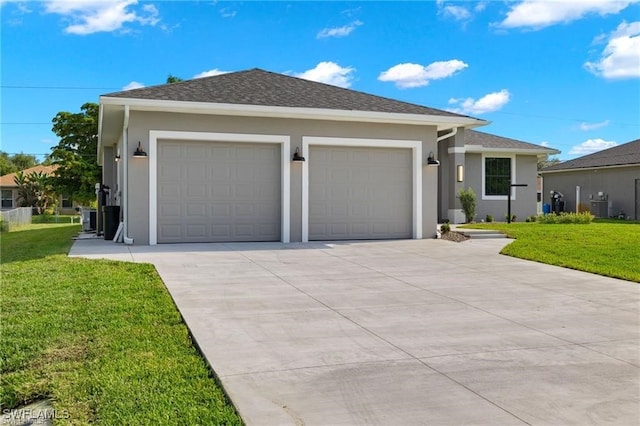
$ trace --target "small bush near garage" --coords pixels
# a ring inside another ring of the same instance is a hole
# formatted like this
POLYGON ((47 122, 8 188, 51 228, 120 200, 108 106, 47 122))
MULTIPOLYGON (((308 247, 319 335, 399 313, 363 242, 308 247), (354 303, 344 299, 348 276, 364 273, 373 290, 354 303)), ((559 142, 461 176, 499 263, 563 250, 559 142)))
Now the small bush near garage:
POLYGON ((559 214, 555 214, 539 215, 536 220, 536 222, 544 224, 588 224, 592 222, 595 217, 590 212, 572 213, 564 212, 559 214))

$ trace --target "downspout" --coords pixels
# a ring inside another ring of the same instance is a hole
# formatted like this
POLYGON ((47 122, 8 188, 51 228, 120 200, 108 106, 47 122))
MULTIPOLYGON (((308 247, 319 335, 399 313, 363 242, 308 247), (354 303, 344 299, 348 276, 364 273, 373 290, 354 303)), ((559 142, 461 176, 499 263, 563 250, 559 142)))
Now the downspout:
POLYGON ((439 137, 437 137, 437 142, 441 142, 440 141, 448 138, 457 134, 457 127, 453 127, 455 128, 452 128, 451 132, 448 133, 439 137))
POLYGON ((134 242, 133 238, 128 236, 128 169, 129 154, 128 143, 128 129, 130 112, 129 105, 124 105, 123 141, 123 191, 122 200, 124 200, 123 211, 123 220, 124 224, 123 233, 123 239, 125 244, 130 245, 134 242))

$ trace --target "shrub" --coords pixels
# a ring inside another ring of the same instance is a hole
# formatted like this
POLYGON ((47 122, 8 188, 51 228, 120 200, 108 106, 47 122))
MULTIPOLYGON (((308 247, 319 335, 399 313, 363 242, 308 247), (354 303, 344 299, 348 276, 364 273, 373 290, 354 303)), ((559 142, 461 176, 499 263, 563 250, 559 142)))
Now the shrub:
POLYGON ((441 228, 441 233, 445 233, 450 232, 451 229, 450 226, 448 222, 446 222, 442 224, 440 228, 441 228))
POLYGON ((592 222, 595 217, 589 212, 573 213, 563 212, 559 214, 538 215, 537 222, 545 224, 587 224, 592 222))
POLYGON ((462 189, 458 192, 458 196, 460 200, 462 208, 466 218, 467 223, 471 222, 474 218, 476 213, 476 194, 470 186, 468 189, 462 189))
MULTIPOLYGON (((514 214, 512 214, 511 217, 511 222, 515 222, 517 218, 518 217, 514 214)), ((508 214, 505 214, 505 221, 509 221, 509 217, 508 214)))
POLYGON ((485 221, 488 223, 490 223, 494 221, 494 217, 492 215, 488 214, 487 214, 485 218, 485 221))

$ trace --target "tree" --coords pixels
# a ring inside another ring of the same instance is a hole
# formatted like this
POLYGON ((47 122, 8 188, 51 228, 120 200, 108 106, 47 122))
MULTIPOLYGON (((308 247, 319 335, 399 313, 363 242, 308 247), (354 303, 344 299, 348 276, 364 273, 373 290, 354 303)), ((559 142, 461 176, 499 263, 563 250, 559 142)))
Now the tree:
POLYGON ((98 120, 99 107, 96 103, 86 103, 82 105, 80 113, 60 112, 53 118, 53 126, 52 130, 60 139, 58 145, 52 148, 52 152, 50 156, 52 164, 60 166, 55 171, 53 184, 57 193, 67 195, 72 199, 83 204, 88 204, 95 199, 95 184, 101 181, 102 172, 97 160, 98 120))
POLYGON ((19 171, 14 178, 14 182, 18 187, 18 194, 17 201, 23 207, 32 207, 35 214, 41 214, 55 201, 55 196, 51 182, 51 177, 42 172, 32 172, 24 175, 23 171, 19 171))
POLYGON ((16 172, 19 169, 15 165, 11 160, 10 156, 6 152, 0 151, 0 176, 4 176, 4 175, 16 172))
POLYGON ((171 74, 169 74, 167 78, 166 83, 169 84, 181 82, 184 80, 180 77, 174 76, 171 74))
POLYGON ((16 172, 20 170, 24 170, 35 166, 39 164, 37 158, 33 155, 26 154, 22 153, 12 155, 10 156, 7 152, 0 151, 0 176, 16 172))
POLYGON ((552 166, 561 162, 560 158, 554 157, 550 158, 547 154, 545 156, 541 158, 539 156, 537 163, 537 169, 538 171, 544 168, 552 166))
POLYGON ((11 160, 16 167, 20 170, 24 170, 35 166, 39 164, 37 158, 33 155, 26 154, 22 153, 18 153, 11 156, 11 160))
POLYGON ((458 194, 464 215, 465 213, 466 222, 469 223, 473 220, 476 214, 476 194, 470 186, 468 189, 460 189, 458 194))

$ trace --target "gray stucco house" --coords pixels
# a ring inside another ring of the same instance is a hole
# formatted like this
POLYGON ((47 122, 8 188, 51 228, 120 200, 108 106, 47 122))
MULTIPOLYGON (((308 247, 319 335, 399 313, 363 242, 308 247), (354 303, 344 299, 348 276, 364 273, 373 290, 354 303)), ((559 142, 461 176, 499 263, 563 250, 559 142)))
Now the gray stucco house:
POLYGON ((120 205, 125 242, 140 244, 229 241, 293 241, 406 238, 433 238, 439 220, 464 221, 456 193, 462 187, 473 186, 479 197, 479 216, 490 212, 497 216, 506 212, 506 181, 529 184, 514 193, 514 213, 524 216, 536 213, 536 156, 557 153, 552 149, 470 130, 490 123, 484 120, 257 69, 109 94, 100 97, 98 157, 103 167, 103 183, 113 189, 108 204, 120 205))
POLYGON ((543 177, 545 198, 549 196, 550 191, 562 192, 566 211, 588 210, 598 217, 623 217, 629 219, 640 220, 640 138, 633 141, 545 168, 540 172, 543 177))

